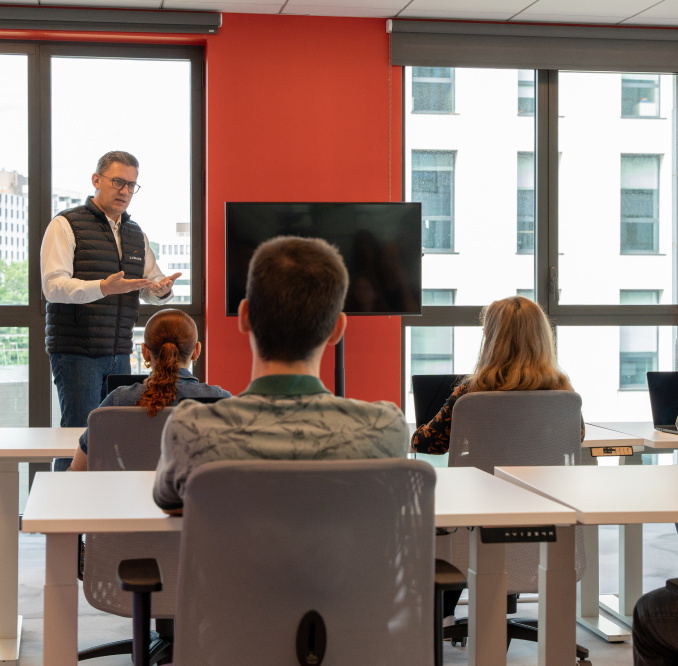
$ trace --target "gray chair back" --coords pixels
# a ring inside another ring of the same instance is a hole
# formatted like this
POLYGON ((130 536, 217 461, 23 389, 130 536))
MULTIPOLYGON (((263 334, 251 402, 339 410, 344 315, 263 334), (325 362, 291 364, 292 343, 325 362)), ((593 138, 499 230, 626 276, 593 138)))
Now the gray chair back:
POLYGON ((187 482, 182 536, 174 656, 174 666, 222 666, 226 664, 265 664, 269 666, 298 666, 295 645, 299 623, 308 611, 317 611, 325 622, 327 641, 324 663, 390 666, 433 663, 434 519, 435 472, 428 464, 404 459, 337 461, 233 461, 209 463, 194 470, 187 482))
MULTIPOLYGON (((480 392, 463 395, 453 406, 448 465, 456 467, 475 467, 494 475, 494 466, 578 465, 581 459, 581 397, 574 391, 506 391, 480 392)), ((509 594, 538 592, 539 544, 507 544, 506 549, 506 562, 509 594)), ((469 552, 468 530, 458 529, 452 536, 447 545, 440 543, 438 556, 448 560, 465 574, 468 570, 469 552), (446 552, 451 545, 451 556, 446 552)), ((577 581, 583 577, 586 566, 583 528, 576 527, 576 559, 577 581)))
MULTIPOLYGON (((121 590, 117 584, 116 575, 118 565, 121 560, 135 558, 156 558, 163 571, 163 591, 153 595, 152 617, 167 619, 175 616, 180 534, 176 532, 159 533, 86 534, 85 563, 83 586, 86 599, 94 608, 125 617, 132 617, 132 594, 121 590)), ((105 407, 93 410, 88 417, 88 471, 155 471, 160 455, 161 436, 164 426, 175 407, 165 407, 154 417, 149 417, 146 409, 141 407, 105 407)))

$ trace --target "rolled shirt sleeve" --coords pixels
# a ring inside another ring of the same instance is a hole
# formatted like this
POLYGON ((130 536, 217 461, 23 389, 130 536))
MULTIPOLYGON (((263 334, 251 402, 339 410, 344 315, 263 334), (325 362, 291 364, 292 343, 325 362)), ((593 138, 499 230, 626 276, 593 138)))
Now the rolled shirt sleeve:
MULTIPOLYGON (((145 255, 144 278, 154 282, 159 282, 166 277, 160 269, 157 263, 156 258, 149 244, 146 234, 144 232, 145 255)), ((152 305, 164 305, 173 299, 173 289, 169 289, 163 294, 157 294, 149 288, 145 288, 140 291, 140 296, 143 301, 152 305)))
POLYGON ((103 298, 100 286, 101 280, 85 280, 73 278, 73 260, 75 249, 75 240, 71 227, 63 216, 57 216, 49 224, 42 242, 40 259, 41 265, 42 287, 46 300, 52 303, 68 303, 83 304, 92 302, 103 298))

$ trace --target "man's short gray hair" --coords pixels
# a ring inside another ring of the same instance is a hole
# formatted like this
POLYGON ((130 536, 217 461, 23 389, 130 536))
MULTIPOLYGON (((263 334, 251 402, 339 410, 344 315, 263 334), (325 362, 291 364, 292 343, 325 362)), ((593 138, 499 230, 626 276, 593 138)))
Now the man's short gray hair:
POLYGON ((139 161, 131 154, 124 151, 111 151, 102 156, 98 161, 96 173, 103 175, 108 168, 114 163, 116 162, 139 169, 139 161))

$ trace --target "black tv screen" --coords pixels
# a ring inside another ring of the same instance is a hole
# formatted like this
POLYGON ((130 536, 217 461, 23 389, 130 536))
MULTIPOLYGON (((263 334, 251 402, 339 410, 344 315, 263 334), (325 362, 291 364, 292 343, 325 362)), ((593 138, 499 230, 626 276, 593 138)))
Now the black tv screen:
POLYGON ((245 298, 248 264, 257 246, 264 241, 279 236, 299 236, 325 239, 340 250, 349 272, 349 287, 344 310, 349 315, 421 314, 421 203, 226 203, 226 315, 236 315, 239 303, 245 298))

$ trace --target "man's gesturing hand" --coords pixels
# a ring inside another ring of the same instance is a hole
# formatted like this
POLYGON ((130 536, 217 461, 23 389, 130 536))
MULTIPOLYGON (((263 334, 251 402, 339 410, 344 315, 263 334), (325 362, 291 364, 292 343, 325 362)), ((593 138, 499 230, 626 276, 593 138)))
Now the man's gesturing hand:
POLYGON ((125 279, 122 271, 108 277, 100 282, 100 288, 103 295, 120 294, 136 291, 143 288, 151 286, 154 283, 145 279, 125 279))
POLYGON ((152 283, 150 285, 152 290, 156 295, 163 296, 167 294, 171 290, 175 280, 179 278, 183 274, 180 272, 167 277, 160 281, 152 283))

